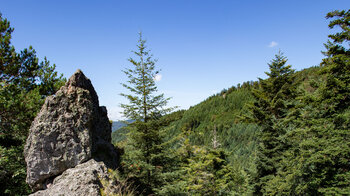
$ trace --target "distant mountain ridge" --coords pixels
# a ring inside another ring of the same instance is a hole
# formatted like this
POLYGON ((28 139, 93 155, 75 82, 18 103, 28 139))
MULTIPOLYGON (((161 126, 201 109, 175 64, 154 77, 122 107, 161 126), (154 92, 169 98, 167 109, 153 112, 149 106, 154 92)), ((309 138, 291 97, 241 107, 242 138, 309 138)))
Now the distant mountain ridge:
POLYGON ((131 123, 135 120, 126 120, 124 121, 113 121, 112 126, 112 132, 114 132, 121 128, 125 127, 126 126, 128 125, 124 122, 131 123))

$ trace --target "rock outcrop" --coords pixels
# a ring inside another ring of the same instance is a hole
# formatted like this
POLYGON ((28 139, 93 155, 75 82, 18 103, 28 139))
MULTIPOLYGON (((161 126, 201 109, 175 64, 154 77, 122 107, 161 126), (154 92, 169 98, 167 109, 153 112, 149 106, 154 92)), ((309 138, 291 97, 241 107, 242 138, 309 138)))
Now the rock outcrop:
MULTIPOLYGON (((49 187, 54 190, 59 186, 65 184, 68 186, 66 190, 74 190, 67 183, 75 172, 80 175, 79 171, 83 170, 84 164, 91 163, 93 158, 95 169, 86 170, 87 174, 98 173, 103 170, 96 166, 96 161, 102 161, 107 167, 115 169, 118 165, 118 154, 111 142, 111 125, 107 116, 107 111, 105 107, 100 107, 97 94, 90 81, 79 69, 55 95, 47 97, 43 106, 32 124, 30 131, 24 150, 25 159, 27 164, 27 182, 34 191, 45 189, 49 187)), ((89 182, 73 182, 80 184, 88 183, 86 190, 88 192, 90 185, 94 191, 96 189, 95 182, 92 177, 89 182)), ((49 190, 36 192, 36 195, 43 192, 43 195, 51 195, 44 192, 49 190)), ((72 193, 66 195, 80 195, 72 193)))

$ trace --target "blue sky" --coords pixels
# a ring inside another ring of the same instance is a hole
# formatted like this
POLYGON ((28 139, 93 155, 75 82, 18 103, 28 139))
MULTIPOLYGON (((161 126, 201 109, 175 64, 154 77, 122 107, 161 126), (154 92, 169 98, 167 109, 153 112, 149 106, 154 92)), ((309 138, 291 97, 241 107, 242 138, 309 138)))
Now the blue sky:
POLYGON ((149 48, 158 60, 157 67, 161 69, 162 78, 157 83, 160 92, 172 98, 169 105, 185 109, 202 101, 209 96, 231 86, 260 77, 265 78, 264 71, 268 70, 267 64, 281 48, 293 68, 298 70, 319 64, 322 58, 323 43, 327 42, 327 35, 334 31, 329 30, 325 15, 334 9, 350 9, 350 0, 308 0, 283 1, 279 0, 254 1, 224 0, 165 0, 93 1, 38 1, 0 0, 0 11, 4 17, 9 19, 14 30, 12 42, 18 51, 32 45, 40 58, 46 57, 57 66, 57 71, 68 77, 78 69, 82 69, 86 76, 90 78, 99 96, 100 104, 107 106, 111 120, 121 119, 119 104, 127 101, 118 94, 125 91, 119 83, 126 82, 126 76, 120 71, 131 65, 126 60, 132 55, 131 50, 135 50, 139 32, 141 30, 149 48))

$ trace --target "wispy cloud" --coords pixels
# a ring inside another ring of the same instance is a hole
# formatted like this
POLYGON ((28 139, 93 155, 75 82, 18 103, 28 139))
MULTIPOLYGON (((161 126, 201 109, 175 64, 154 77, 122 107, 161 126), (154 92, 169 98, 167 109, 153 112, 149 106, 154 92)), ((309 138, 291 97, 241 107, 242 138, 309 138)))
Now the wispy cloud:
POLYGON ((277 42, 273 41, 267 46, 271 48, 277 46, 279 44, 277 42))
POLYGON ((156 81, 160 81, 162 79, 162 75, 161 74, 157 74, 156 76, 155 74, 154 80, 156 81))

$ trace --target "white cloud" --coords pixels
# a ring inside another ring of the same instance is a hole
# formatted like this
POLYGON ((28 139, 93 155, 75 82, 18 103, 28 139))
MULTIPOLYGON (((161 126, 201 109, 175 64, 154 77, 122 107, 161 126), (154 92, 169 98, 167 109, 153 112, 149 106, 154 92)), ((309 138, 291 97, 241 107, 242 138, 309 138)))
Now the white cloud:
POLYGON ((277 46, 279 44, 277 42, 273 41, 267 46, 271 48, 277 46))
POLYGON ((162 75, 161 74, 157 74, 156 76, 155 74, 154 80, 156 81, 160 81, 162 79, 162 75))

